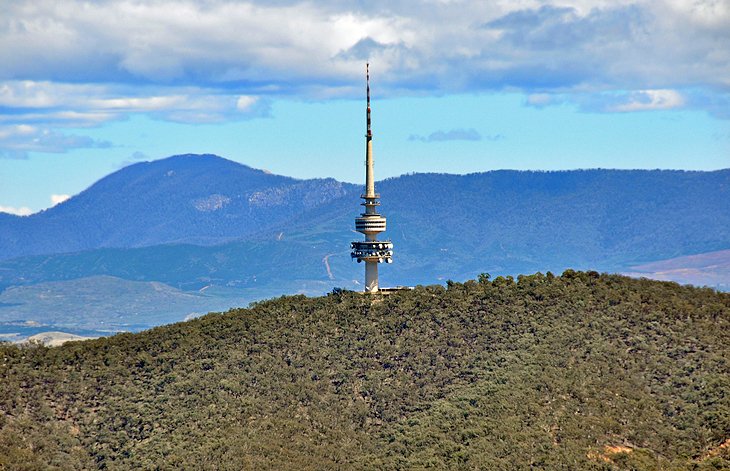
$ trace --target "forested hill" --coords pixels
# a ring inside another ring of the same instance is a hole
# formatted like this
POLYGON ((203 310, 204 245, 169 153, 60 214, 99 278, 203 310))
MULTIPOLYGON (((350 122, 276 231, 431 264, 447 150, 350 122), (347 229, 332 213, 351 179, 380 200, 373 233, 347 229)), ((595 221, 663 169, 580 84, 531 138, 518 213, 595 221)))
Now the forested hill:
POLYGON ((730 295, 675 284, 569 271, 559 277, 537 274, 513 280, 503 278, 421 287, 378 300, 345 291, 318 298, 291 296, 140 333, 67 344, 59 348, 0 346, 0 469, 486 469, 715 470, 730 466, 730 295))

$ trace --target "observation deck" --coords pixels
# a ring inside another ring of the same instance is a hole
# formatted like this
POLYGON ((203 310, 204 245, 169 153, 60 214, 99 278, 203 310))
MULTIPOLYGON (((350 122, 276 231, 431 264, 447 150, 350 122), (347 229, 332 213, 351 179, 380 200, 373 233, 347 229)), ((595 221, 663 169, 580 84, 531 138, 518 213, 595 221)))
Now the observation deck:
POLYGON ((365 213, 355 219, 355 227, 356 231, 365 234, 377 234, 386 230, 386 218, 376 213, 365 213))
POLYGON ((393 243, 390 241, 356 241, 351 243, 351 258, 357 259, 358 263, 364 261, 382 263, 380 262, 392 263, 393 247, 393 243))

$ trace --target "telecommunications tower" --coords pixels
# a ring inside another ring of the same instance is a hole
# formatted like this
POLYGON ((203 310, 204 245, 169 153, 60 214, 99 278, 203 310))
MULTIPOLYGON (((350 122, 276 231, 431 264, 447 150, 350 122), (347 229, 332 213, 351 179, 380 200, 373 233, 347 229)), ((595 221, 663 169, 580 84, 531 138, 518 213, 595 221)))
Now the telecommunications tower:
POLYGON ((377 235, 386 230, 386 218, 375 211, 379 204, 380 195, 375 193, 373 165, 371 119, 369 75, 369 64, 366 64, 366 94, 367 98, 366 121, 367 129, 366 136, 366 157, 365 161, 366 173, 365 192, 360 196, 364 201, 361 205, 365 207, 365 212, 355 219, 355 225, 356 231, 365 234, 365 241, 356 241, 351 243, 351 257, 359 262, 365 262, 365 293, 375 293, 379 291, 378 270, 378 264, 382 262, 392 263, 393 245, 391 241, 377 241, 377 235))

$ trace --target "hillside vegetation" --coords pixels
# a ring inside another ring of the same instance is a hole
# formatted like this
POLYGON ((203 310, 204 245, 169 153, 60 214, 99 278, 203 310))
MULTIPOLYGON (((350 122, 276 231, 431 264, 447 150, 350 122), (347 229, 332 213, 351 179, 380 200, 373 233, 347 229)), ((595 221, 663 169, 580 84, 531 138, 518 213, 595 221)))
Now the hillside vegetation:
POLYGON ((336 292, 324 297, 289 296, 140 333, 66 344, 55 348, 0 345, 0 469, 482 469, 711 470, 730 468, 730 295, 709 290, 610 275, 567 271, 561 277, 537 274, 514 280, 501 278, 422 287, 377 300, 351 292, 336 292))

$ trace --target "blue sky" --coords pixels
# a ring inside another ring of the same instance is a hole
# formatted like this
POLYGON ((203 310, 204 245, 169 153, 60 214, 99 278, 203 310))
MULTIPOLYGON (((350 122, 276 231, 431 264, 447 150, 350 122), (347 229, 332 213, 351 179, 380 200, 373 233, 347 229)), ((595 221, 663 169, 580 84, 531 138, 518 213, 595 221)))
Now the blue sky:
POLYGON ((726 0, 601 1, 597 0, 467 2, 443 0, 424 2, 333 2, 200 0, 147 2, 48 0, 20 1, 0 0, 0 211, 22 214, 38 211, 79 192, 103 176, 133 162, 161 158, 180 153, 214 153, 251 166, 301 178, 329 176, 356 183, 362 180, 364 109, 364 62, 371 61, 377 178, 384 178, 410 172, 475 172, 495 169, 666 168, 707 170, 730 167, 730 3, 726 0))

